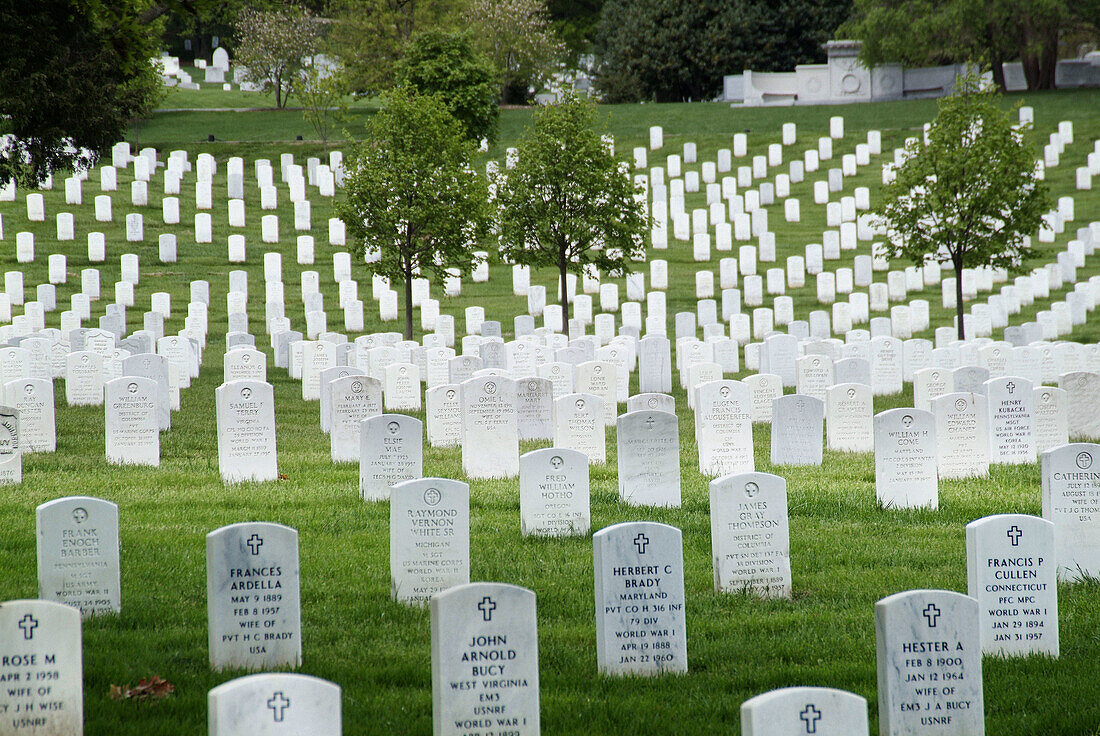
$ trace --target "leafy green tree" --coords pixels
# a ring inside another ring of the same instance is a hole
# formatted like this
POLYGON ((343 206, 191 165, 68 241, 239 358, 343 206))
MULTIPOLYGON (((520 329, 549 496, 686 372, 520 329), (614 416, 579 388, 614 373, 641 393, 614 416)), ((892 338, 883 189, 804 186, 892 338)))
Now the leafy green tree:
POLYGON ((297 95, 303 107, 303 116, 312 126, 320 138, 326 151, 329 137, 337 124, 346 121, 348 107, 346 85, 343 66, 328 68, 323 65, 314 63, 302 71, 297 95))
POLYGON ((476 39, 497 70, 501 101, 526 103, 528 86, 541 87, 565 56, 565 47, 558 38, 546 9, 544 0, 472 0, 467 16, 470 25, 476 29, 476 39))
POLYGON ((271 10, 260 10, 246 7, 238 15, 235 26, 237 39, 236 61, 247 68, 246 80, 258 86, 265 92, 275 91, 277 108, 285 107, 290 96, 298 89, 307 58, 318 52, 318 39, 316 23, 311 13, 300 6, 290 4, 271 10))
POLYGON ((1018 272, 1032 253, 1027 238, 1038 229, 1052 203, 1046 185, 1036 177, 1036 154, 1021 130, 1014 127, 1008 115, 997 106, 995 91, 980 89, 974 76, 962 78, 955 94, 940 101, 938 113, 928 134, 928 145, 916 140, 907 147, 905 161, 896 171, 896 179, 884 187, 880 215, 888 233, 887 256, 909 259, 919 266, 932 261, 952 266, 956 279, 958 338, 964 340, 962 270, 979 266, 1001 267, 1018 272))
POLYGON ((464 127, 466 135, 472 140, 495 139, 499 114, 496 76, 493 67, 486 58, 476 52, 468 36, 460 32, 428 31, 414 37, 398 67, 399 80, 422 93, 437 95, 447 103, 453 115, 464 127))
POLYGON ((429 274, 439 283, 451 273, 468 274, 477 263, 472 246, 486 234, 489 213, 487 183, 471 166, 474 144, 465 137, 444 102, 434 96, 418 94, 407 87, 398 87, 384 96, 382 108, 367 123, 367 138, 357 146, 347 168, 344 199, 336 208, 360 254, 377 250, 381 258, 366 265, 372 272, 404 285, 405 315, 405 338, 413 339, 412 279, 418 275, 429 274))
POLYGON ((68 168, 87 168, 97 162, 99 153, 123 138, 131 120, 149 113, 163 94, 159 76, 150 59, 156 55, 159 25, 142 22, 143 1, 99 2, 95 0, 37 0, 31 3, 6 0, 0 3, 0 131, 15 136, 0 152, 0 183, 14 180, 23 185, 35 185, 52 171, 68 168))
POLYGON ((499 179, 498 192, 502 256, 514 262, 535 267, 552 266, 559 270, 563 332, 568 335, 569 308, 567 273, 581 274, 590 267, 614 277, 630 270, 628 260, 644 258, 643 234, 648 230, 648 218, 630 176, 602 140, 595 124, 596 114, 594 104, 571 97, 562 102, 539 109, 518 145, 518 162, 499 179))

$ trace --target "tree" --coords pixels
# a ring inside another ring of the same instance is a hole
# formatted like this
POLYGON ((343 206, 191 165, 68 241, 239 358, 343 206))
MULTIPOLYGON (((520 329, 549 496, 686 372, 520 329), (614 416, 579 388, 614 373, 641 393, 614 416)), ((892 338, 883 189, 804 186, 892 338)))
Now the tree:
POLYGON ((285 107, 288 99, 298 88, 306 57, 311 57, 318 52, 318 40, 315 20, 307 10, 294 4, 270 10, 259 10, 248 7, 244 8, 237 17, 235 26, 237 38, 236 61, 247 68, 246 80, 260 87, 265 92, 275 91, 277 108, 285 107))
POLYGON ((347 169, 345 184, 346 198, 336 209, 361 253, 377 250, 381 257, 367 266, 372 272, 404 285, 406 339, 413 339, 412 279, 419 274, 431 274, 438 283, 452 274, 468 274, 477 263, 472 247, 486 232, 489 211, 486 181, 470 166, 474 148, 442 101, 435 96, 421 95, 406 87, 398 87, 383 97, 382 109, 367 122, 367 139, 358 145, 347 169))
POLYGON ((996 92, 981 89, 973 76, 961 78, 955 94, 940 101, 939 111, 929 130, 927 146, 916 140, 907 147, 905 162, 897 169, 894 181, 884 187, 884 201, 879 212, 888 234, 887 256, 908 258, 919 266, 929 262, 952 265, 956 280, 958 339, 965 339, 962 269, 986 265, 1020 271, 1031 252, 1027 237, 1037 230, 1052 203, 1045 184, 1036 177, 1036 153, 1024 137, 1024 131, 1013 126, 1007 114, 996 105, 996 92))
POLYGON ((98 159, 99 153, 123 138, 132 120, 149 113, 162 93, 160 78, 150 59, 156 55, 157 29, 141 22, 143 2, 96 2, 92 0, 42 0, 32 3, 4 1, 0 3, 0 131, 14 136, 0 151, 0 183, 12 181, 33 187, 53 170, 90 168, 98 159))
POLYGON ((321 139, 326 151, 327 142, 335 125, 346 121, 348 105, 343 66, 329 67, 318 63, 314 63, 302 71, 297 95, 303 106, 303 117, 310 123, 321 139))
POLYGON ((721 91, 723 76, 749 69, 757 71, 788 71, 798 64, 824 61, 825 55, 821 46, 848 15, 851 0, 745 0, 739 3, 722 0, 606 0, 596 32, 596 48, 600 64, 596 83, 608 101, 655 100, 659 102, 711 99, 721 91))
POLYGON ((633 186, 630 176, 606 146, 595 126, 595 105, 570 96, 561 103, 543 107, 535 113, 533 122, 519 142, 517 165, 501 177, 498 187, 502 255, 513 262, 533 266, 552 266, 558 269, 562 311, 562 331, 568 336, 569 305, 566 274, 580 274, 593 267, 612 277, 630 270, 628 259, 644 258, 643 234, 648 230, 648 219, 643 206, 634 196, 643 192, 633 186))
POLYGON ((476 52, 468 36, 460 32, 428 31, 417 35, 408 47, 405 57, 398 67, 399 80, 424 94, 435 94, 447 102, 452 114, 464 126, 466 134, 471 140, 495 139, 499 114, 497 85, 495 71, 487 59, 476 52))
POLYGON ((564 56, 565 48, 554 31, 543 0, 472 0, 468 16, 469 24, 477 29, 476 36, 484 52, 496 67, 501 101, 526 102, 528 86, 540 87, 547 80, 564 56))

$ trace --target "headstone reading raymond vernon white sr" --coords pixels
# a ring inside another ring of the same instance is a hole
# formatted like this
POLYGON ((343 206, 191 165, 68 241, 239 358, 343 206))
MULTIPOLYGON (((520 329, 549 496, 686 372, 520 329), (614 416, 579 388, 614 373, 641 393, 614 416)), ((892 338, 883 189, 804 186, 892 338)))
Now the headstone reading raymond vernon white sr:
POLYGON ((623 502, 632 505, 679 507, 681 503, 681 485, 678 422, 676 414, 662 411, 641 410, 626 413, 617 417, 617 453, 619 496, 623 502))
POLYGON ((741 736, 793 736, 805 734, 816 736, 869 736, 867 701, 863 697, 843 690, 821 687, 787 687, 760 694, 744 702, 741 707, 741 736))
POLYGON ((940 590, 912 590, 892 595, 878 601, 875 609, 880 735, 885 736, 985 736, 979 604, 975 599, 955 592, 940 590))
POLYGON ((432 597, 430 604, 433 717, 433 736, 455 736, 479 733, 506 733, 518 736, 537 736, 540 732, 540 708, 536 596, 532 590, 508 584, 476 582, 451 588, 432 597))
POLYGON ((675 527, 653 522, 627 522, 606 527, 593 535, 597 657, 599 672, 612 675, 658 675, 665 672, 686 672, 688 668, 682 542, 682 532, 675 527))
POLYGON ((82 616, 117 613, 121 611, 118 506, 112 502, 84 495, 57 499, 40 505, 36 511, 39 598, 66 604, 80 609, 82 616))
POLYGON ((388 500, 392 484, 421 477, 423 473, 423 427, 419 419, 400 414, 381 414, 361 421, 360 436, 361 440, 359 488, 361 498, 367 501, 388 500))
POLYGON ((288 673, 264 673, 237 678, 211 689, 208 694, 208 736, 340 736, 342 732, 341 709, 341 691, 338 685, 312 676, 288 673))
POLYGON ((1042 497, 1042 516, 1055 524, 1056 554, 1059 580, 1074 581, 1086 576, 1100 577, 1100 445, 1091 443, 1070 443, 1043 453, 1040 458, 1042 497))
POLYGON ((968 593, 979 602, 981 621, 982 652, 989 655, 1024 656, 1036 653, 1059 657, 1059 634, 1054 524, 1044 519, 1024 514, 1000 514, 981 518, 966 525, 966 539, 968 578, 968 593))
POLYGON ((715 591, 720 592, 750 592, 769 597, 791 597, 791 577, 788 510, 785 478, 770 474, 753 472, 725 476, 710 482, 710 507, 712 554, 715 591))
POLYGON ((278 479, 273 386, 269 383, 250 381, 235 381, 219 386, 216 390, 219 471, 224 482, 259 481, 278 479))
POLYGON ((519 469, 518 427, 515 409, 515 381, 498 375, 467 379, 461 386, 462 418, 462 467, 468 477, 479 479, 508 478, 517 476, 519 469))
POLYGON ((589 465, 586 455, 574 450, 552 447, 527 452, 520 457, 520 507, 521 533, 525 536, 587 536, 590 527, 589 465))
POLYGON ((900 408, 881 412, 874 417, 875 448, 876 497, 881 505, 888 508, 938 507, 938 482, 935 451, 935 424, 931 412, 908 408, 900 408))
POLYGON ((50 601, 34 600, 15 600, 0 603, 0 669, 6 685, 0 689, 0 711, 3 715, 2 733, 35 736, 81 736, 83 732, 83 674, 80 612, 74 607, 50 601))
POLYGON ((396 601, 426 606, 433 594, 451 587, 468 583, 470 562, 469 541, 470 536, 469 485, 460 481, 438 478, 420 478, 395 484, 390 491, 390 554, 391 594, 396 601))
POLYGON ((300 605, 300 581, 297 531, 287 526, 261 522, 245 522, 222 527, 207 534, 207 582, 208 642, 211 667, 215 670, 230 669, 270 669, 300 666, 302 653, 300 605))

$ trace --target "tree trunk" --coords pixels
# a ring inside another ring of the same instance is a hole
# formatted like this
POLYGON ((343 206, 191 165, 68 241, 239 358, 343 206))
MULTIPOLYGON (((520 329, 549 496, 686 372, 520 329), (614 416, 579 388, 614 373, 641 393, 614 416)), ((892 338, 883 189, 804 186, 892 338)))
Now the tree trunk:
POLYGON ((991 40, 991 69, 993 81, 999 91, 1003 92, 1007 91, 1007 87, 1003 65, 1004 61, 1003 54, 991 40))
POLYGON ((1058 36, 1057 27, 1053 24, 1043 32, 1043 44, 1039 62, 1040 69, 1039 88, 1045 90, 1052 90, 1056 88, 1056 69, 1058 58, 1058 36))
POLYGON ((404 285, 405 299, 405 340, 413 340, 413 310, 412 287, 412 270, 411 257, 406 257, 404 263, 405 281, 404 285))
POLYGON ((1040 76, 1038 59, 1031 53, 1021 53, 1021 63, 1027 86, 1027 91, 1034 91, 1039 89, 1039 84, 1040 76))
POLYGON ((560 302, 562 309, 562 332, 568 339, 570 335, 569 328, 569 304, 567 284, 567 269, 566 250, 564 246, 559 249, 560 292, 560 302))
POLYGON ((964 305, 963 288, 963 266, 961 257, 955 257, 953 262, 956 279, 956 307, 957 329, 957 336, 960 341, 965 341, 964 305))

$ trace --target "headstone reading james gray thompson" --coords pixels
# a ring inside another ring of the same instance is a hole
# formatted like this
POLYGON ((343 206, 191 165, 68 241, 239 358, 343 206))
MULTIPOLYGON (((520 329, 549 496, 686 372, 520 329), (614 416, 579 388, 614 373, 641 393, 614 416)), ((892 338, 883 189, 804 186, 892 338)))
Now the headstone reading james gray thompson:
POLYGON ((229 483, 274 480, 278 479, 273 386, 267 383, 252 381, 236 381, 224 384, 216 389, 219 470, 223 481, 229 483))
POLYGON ((221 527, 207 535, 207 579, 208 639, 211 667, 215 670, 230 668, 251 669, 269 669, 300 666, 302 653, 300 613, 298 531, 283 525, 259 522, 247 522, 221 527))
POLYGON ((875 610, 880 733, 884 736, 934 735, 939 736, 983 736, 985 732, 979 606, 976 600, 958 593, 940 590, 912 590, 893 595, 876 602, 875 610))
POLYGON ((1056 552, 1059 579, 1071 581, 1086 577, 1100 577, 1100 445, 1089 443, 1072 443, 1044 452, 1041 457, 1042 516, 1055 524, 1056 552))
POLYGON ((789 529, 786 480, 773 474, 752 472, 725 476, 710 482, 710 506, 712 553, 715 590, 721 592, 750 592, 771 597, 790 597, 792 587, 789 546, 789 529))
POLYGON ((362 420, 360 432, 361 443, 359 489, 361 498, 368 501, 387 500, 390 494, 390 487, 396 483, 421 477, 423 473, 423 427, 419 419, 399 414, 383 414, 362 420))
POLYGON ((935 448, 935 423, 931 412, 908 408, 900 408, 881 412, 874 416, 876 492, 879 503, 885 508, 938 507, 938 481, 935 448))
POLYGON ((338 685, 312 676, 286 673, 264 673, 237 678, 214 688, 208 692, 209 736, 341 736, 341 691, 338 685))
POLYGON ((678 420, 675 414, 663 411, 639 410, 620 415, 617 419, 617 456, 620 499, 626 504, 677 507, 681 505, 681 487, 678 420))
POLYGON ((968 593, 979 602, 981 618, 981 635, 983 652, 990 655, 1021 656, 1037 653, 1058 657, 1059 650, 1056 561, 1054 557, 1054 524, 1044 519, 1024 514, 1001 514, 984 517, 966 525, 968 581, 968 593))
POLYGON ((78 496, 56 499, 41 505, 36 509, 39 598, 66 604, 80 609, 83 616, 121 612, 118 507, 114 503, 97 498, 78 496))
POLYGON ((425 606, 433 594, 451 587, 468 583, 470 562, 469 541, 469 485, 460 481, 438 478, 422 478, 398 483, 392 487, 390 497, 390 564, 392 597, 398 601, 425 606))
POLYGON ((686 672, 688 667, 682 545, 682 532, 675 527, 653 522, 627 522, 606 527, 593 535, 598 668, 601 673, 615 675, 656 675, 666 672, 686 672))
POLYGON ((533 590, 500 583, 471 583, 451 588, 432 597, 430 605, 433 712, 433 736, 508 734, 535 736, 540 733, 540 712, 536 599, 533 590))
POLYGON ((80 613, 76 608, 51 601, 31 600, 15 600, 0 604, 0 674, 5 684, 0 690, 0 712, 3 718, 1 732, 5 734, 27 734, 37 736, 80 736, 83 732, 82 646, 80 613))
POLYGON ((741 707, 741 736, 780 736, 809 734, 815 736, 867 736, 869 732, 867 702, 863 697, 843 690, 821 687, 787 687, 760 694, 744 702, 741 707))
POLYGON ((589 460, 583 453, 565 448, 544 448, 526 453, 520 457, 520 507, 521 531, 523 535, 556 536, 586 536, 590 528, 589 460))

